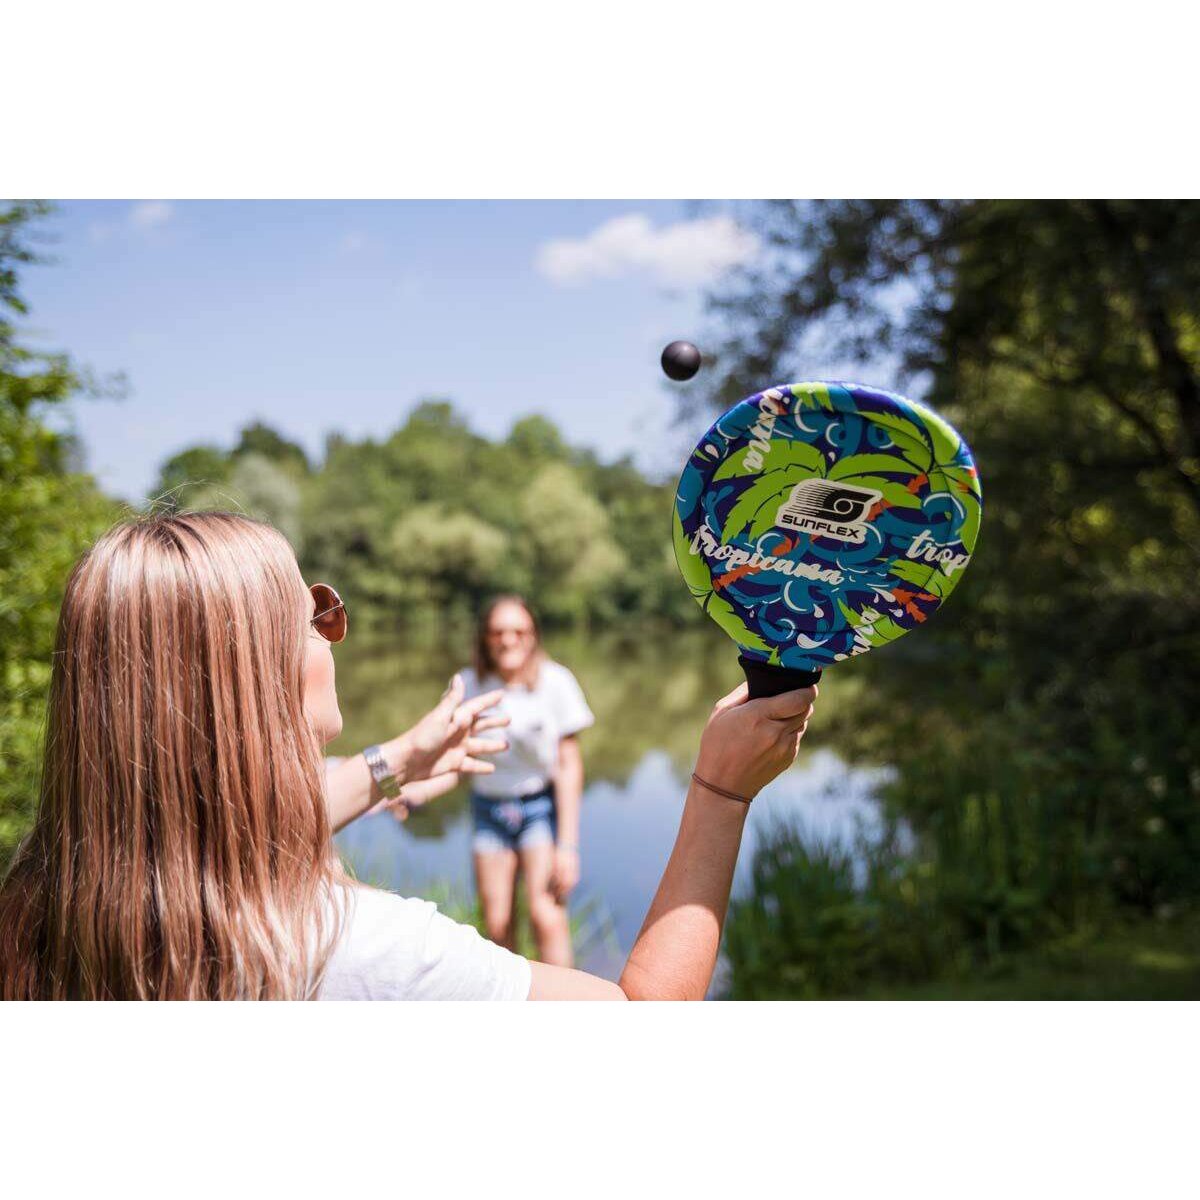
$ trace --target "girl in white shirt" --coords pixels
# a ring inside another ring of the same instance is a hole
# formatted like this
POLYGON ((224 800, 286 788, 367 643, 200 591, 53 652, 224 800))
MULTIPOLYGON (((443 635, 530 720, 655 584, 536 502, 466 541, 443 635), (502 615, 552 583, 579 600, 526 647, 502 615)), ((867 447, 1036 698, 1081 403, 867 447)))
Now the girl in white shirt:
POLYGON ((467 698, 502 688, 499 711, 509 718, 506 749, 490 759, 496 770, 475 780, 471 800, 474 827, 472 845, 476 883, 488 936, 500 945, 515 949, 514 904, 518 875, 523 876, 530 921, 541 961, 565 967, 573 966, 566 902, 580 875, 580 808, 584 776, 577 735, 595 721, 574 674, 544 654, 537 617, 521 596, 505 594, 489 602, 478 620, 474 666, 462 672, 467 698))

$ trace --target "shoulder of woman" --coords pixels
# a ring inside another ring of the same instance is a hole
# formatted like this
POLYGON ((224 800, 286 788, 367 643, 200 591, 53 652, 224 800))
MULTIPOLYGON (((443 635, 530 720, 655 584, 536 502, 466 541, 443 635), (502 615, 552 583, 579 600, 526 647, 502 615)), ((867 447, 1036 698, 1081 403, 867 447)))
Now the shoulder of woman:
POLYGON ((550 668, 543 682, 543 694, 556 715, 560 736, 571 736, 580 732, 592 725, 595 719, 582 688, 575 676, 568 668, 559 663, 549 662, 543 665, 550 668))
POLYGON ((566 682, 575 682, 575 677, 569 668, 556 660, 546 657, 540 664, 541 677, 543 682, 553 685, 557 685, 566 682))
POLYGON ((565 665, 554 660, 547 659, 542 665, 542 669, 545 673, 543 677, 543 683, 553 692, 559 694, 566 694, 571 696, 582 695, 582 689, 575 674, 565 665))
POLYGON ((393 892, 359 883, 354 883, 340 887, 341 947, 345 949, 352 944, 360 951, 376 939, 390 940, 421 935, 437 909, 433 902, 417 898, 403 897, 393 892))
POLYGON ((359 885, 350 889, 340 937, 328 966, 322 994, 327 999, 509 999, 523 999, 529 991, 529 969, 526 961, 483 940, 474 928, 457 924, 439 912, 432 902, 359 885))

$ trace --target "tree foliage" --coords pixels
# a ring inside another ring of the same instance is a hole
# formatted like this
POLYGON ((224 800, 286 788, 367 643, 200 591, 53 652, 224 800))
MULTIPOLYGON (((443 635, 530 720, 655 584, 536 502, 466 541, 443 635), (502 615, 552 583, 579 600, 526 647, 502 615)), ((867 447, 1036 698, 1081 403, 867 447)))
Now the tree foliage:
POLYGON ((382 440, 351 441, 337 434, 329 439, 322 462, 303 465, 280 436, 260 424, 246 431, 228 454, 204 445, 184 450, 166 462, 153 492, 189 507, 232 507, 269 520, 290 536, 309 575, 336 583, 358 619, 378 627, 459 633, 489 595, 509 589, 528 593, 552 627, 602 627, 622 621, 695 621, 664 538, 671 508, 671 488, 646 480, 627 459, 603 465, 591 453, 570 448, 552 422, 538 415, 517 420, 506 438, 494 442, 474 432, 450 402, 429 399, 417 405, 403 425, 382 440))
POLYGON ((71 470, 70 440, 46 424, 46 413, 64 405, 80 387, 80 376, 64 355, 39 355, 21 344, 19 320, 28 312, 18 286, 18 270, 37 261, 30 233, 46 210, 39 204, 17 204, 0 211, 0 869, 26 826, 34 808, 45 705, 57 611, 69 569, 81 551, 115 515, 115 506, 101 496, 90 477, 71 470))
MULTIPOLYGON (((767 205, 755 211, 769 259, 712 301, 732 332, 721 352, 716 404, 776 380, 814 377, 811 357, 860 362, 860 373, 919 390, 962 430, 974 447, 986 498, 980 543, 963 583, 933 626, 848 667, 866 686, 858 720, 839 731, 844 744, 884 756, 901 768, 891 797, 895 819, 917 837, 861 895, 889 920, 865 924, 863 936, 891 937, 907 902, 910 930, 937 931, 934 965, 988 957, 1130 909, 1167 918, 1200 899, 1200 599, 1200 206, 1194 203, 910 201, 767 205)), ((775 853, 758 874, 765 889, 780 889, 803 855, 775 853)))

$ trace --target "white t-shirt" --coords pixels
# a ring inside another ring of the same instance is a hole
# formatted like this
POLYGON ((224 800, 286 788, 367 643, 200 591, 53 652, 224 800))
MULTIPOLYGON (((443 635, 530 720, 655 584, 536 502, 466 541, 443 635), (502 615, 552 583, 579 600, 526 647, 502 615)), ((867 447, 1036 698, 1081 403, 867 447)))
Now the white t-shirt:
POLYGON ((537 682, 532 690, 521 684, 506 685, 494 674, 480 680, 472 668, 461 671, 467 699, 497 688, 504 688, 505 695, 498 709, 510 717, 510 725, 499 732, 509 741, 509 749, 487 757, 496 767, 494 773, 472 777, 472 788, 480 795, 497 800, 533 794, 546 788, 550 782, 557 764, 559 740, 592 726, 595 718, 574 675, 563 665, 546 658, 540 665, 537 682))
POLYGON ((347 887, 341 934, 329 960, 319 996, 323 1000, 527 1000, 532 982, 529 961, 483 938, 474 928, 456 923, 438 912, 434 903, 365 887, 347 887))

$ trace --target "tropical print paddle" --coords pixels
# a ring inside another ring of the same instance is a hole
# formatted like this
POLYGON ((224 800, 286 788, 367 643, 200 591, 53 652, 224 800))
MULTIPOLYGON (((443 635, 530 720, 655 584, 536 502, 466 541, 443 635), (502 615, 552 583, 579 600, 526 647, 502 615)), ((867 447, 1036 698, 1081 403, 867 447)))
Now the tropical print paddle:
POLYGON ((825 667, 895 640, 926 622, 958 584, 974 550, 981 519, 981 491, 973 457, 964 439, 929 407, 891 393, 852 383, 811 382, 776 386, 750 396, 721 416, 698 442, 679 480, 673 523, 674 548, 681 573, 696 600, 738 646, 753 696, 772 695, 816 682, 825 667))

